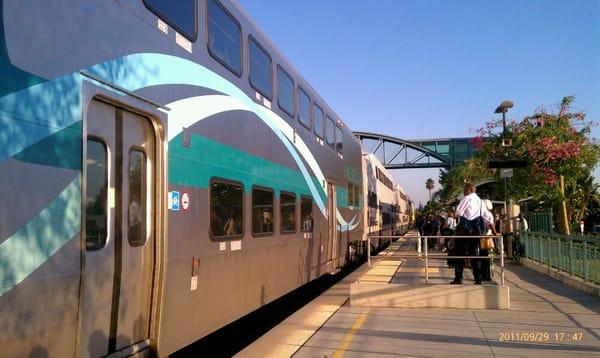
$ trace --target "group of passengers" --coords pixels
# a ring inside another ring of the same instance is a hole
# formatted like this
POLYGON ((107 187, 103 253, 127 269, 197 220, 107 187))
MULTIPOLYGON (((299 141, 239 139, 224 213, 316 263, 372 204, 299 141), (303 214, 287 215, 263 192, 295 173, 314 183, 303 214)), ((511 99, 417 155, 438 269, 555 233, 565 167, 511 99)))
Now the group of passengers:
MULTIPOLYGON (((431 215, 424 217, 417 218, 416 225, 420 235, 428 238, 426 244, 428 250, 439 250, 443 252, 448 252, 449 256, 477 256, 486 257, 486 259, 466 258, 448 258, 448 265, 454 268, 455 274, 451 284, 462 284, 464 267, 468 264, 472 267, 475 284, 491 280, 492 272, 492 260, 488 257, 494 252, 499 253, 499 239, 488 238, 484 235, 497 235, 501 231, 502 221, 499 215, 493 216, 492 212, 493 206, 490 200, 480 198, 476 193, 476 189, 474 185, 467 183, 464 190, 464 196, 460 201, 454 214, 431 215), (478 238, 453 238, 454 235, 459 236, 475 236, 478 238)), ((527 221, 520 213, 517 219, 518 225, 518 231, 527 231, 527 221)))

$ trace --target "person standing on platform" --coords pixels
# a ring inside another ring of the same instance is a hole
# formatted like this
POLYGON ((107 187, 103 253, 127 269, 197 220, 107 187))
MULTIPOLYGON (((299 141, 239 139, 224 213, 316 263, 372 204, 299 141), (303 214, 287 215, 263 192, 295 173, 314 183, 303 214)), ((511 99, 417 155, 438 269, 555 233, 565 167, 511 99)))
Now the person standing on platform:
POLYGON ((520 257, 523 253, 524 249, 521 245, 521 237, 522 233, 527 232, 529 229, 528 221, 525 218, 522 213, 519 213, 517 217, 517 235, 515 235, 515 241, 513 249, 513 256, 520 257))
MULTIPOLYGON (((493 240, 489 239, 480 240, 480 248, 479 255, 486 258, 481 260, 481 274, 482 280, 487 281, 491 281, 492 273, 492 269, 491 260, 489 257, 490 252, 494 250, 494 245, 488 246, 483 246, 488 244, 493 243, 493 240)), ((488 198, 482 200, 484 207, 488 209, 491 213, 493 209, 493 204, 488 198)), ((488 229, 486 231, 486 235, 492 235, 495 231, 495 225, 488 225, 488 229)))
MULTIPOLYGON (((493 217, 481 199, 477 196, 475 186, 470 183, 466 183, 464 191, 464 196, 459 203, 456 210, 456 215, 459 219, 457 230, 457 235, 481 236, 485 233, 486 227, 490 227, 495 232, 493 217)), ((477 256, 479 249, 479 239, 455 239, 455 255, 460 256, 477 256)), ((465 267, 465 259, 455 259, 455 276, 451 284, 462 284, 464 265, 465 267)), ((471 259, 473 273, 475 284, 481 284, 482 277, 481 272, 481 262, 477 259, 471 259)))
MULTIPOLYGON (((502 222, 499 214, 496 214, 495 217, 495 223, 494 225, 496 233, 500 234, 502 232, 501 225, 502 227, 502 222)), ((494 251, 497 253, 499 253, 500 245, 500 240, 502 240, 502 238, 495 238, 494 241, 495 246, 494 251)))

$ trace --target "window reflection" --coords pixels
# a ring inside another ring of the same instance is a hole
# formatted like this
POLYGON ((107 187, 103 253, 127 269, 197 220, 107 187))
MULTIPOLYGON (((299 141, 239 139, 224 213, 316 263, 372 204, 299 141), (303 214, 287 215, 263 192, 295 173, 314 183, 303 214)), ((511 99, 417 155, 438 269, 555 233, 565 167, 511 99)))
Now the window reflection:
POLYGON ((274 196, 273 191, 255 188, 252 192, 252 196, 253 234, 272 234, 274 231, 274 196))
POLYGON ((145 244, 147 236, 146 231, 146 154, 142 151, 135 149, 129 152, 129 167, 128 171, 129 185, 128 218, 128 240, 131 246, 141 246, 145 244))
POLYGON ((281 227, 280 229, 283 234, 285 232, 290 233, 296 231, 296 196, 291 193, 281 193, 280 197, 280 201, 281 227))
POLYGON ((87 170, 86 181, 86 250, 98 250, 105 246, 107 238, 107 191, 108 187, 107 172, 107 150, 105 144, 98 140, 94 139, 87 139, 87 151, 86 166, 87 170))
POLYGON ((302 232, 312 232, 313 228, 312 202, 312 198, 303 196, 301 199, 301 216, 302 228, 302 232))
POLYGON ((241 236, 243 233, 243 188, 241 184, 224 182, 213 181, 211 184, 210 197, 210 230, 213 238, 223 238, 241 236))

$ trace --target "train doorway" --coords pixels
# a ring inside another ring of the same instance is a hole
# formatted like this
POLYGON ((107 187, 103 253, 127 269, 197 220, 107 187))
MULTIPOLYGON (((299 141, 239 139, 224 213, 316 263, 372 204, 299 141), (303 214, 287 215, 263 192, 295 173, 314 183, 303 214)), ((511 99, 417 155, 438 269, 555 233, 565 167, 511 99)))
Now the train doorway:
POLYGON ((157 149, 154 127, 148 118, 94 99, 89 105, 87 119, 86 157, 84 176, 84 206, 85 240, 79 344, 80 355, 103 356, 122 351, 129 353, 144 351, 149 352, 150 324, 155 254, 155 216, 157 199, 156 178, 157 149))
POLYGON ((328 241, 329 259, 331 263, 331 268, 335 269, 339 267, 338 260, 338 251, 337 224, 336 213, 337 213, 335 184, 332 182, 328 182, 327 186, 328 188, 328 206, 329 210, 328 221, 328 241))

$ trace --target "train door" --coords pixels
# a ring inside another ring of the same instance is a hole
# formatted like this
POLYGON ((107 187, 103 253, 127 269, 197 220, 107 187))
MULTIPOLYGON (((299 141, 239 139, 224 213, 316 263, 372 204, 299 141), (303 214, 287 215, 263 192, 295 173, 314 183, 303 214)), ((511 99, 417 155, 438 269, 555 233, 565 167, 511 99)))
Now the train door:
POLYGON ((94 99, 89 107, 87 121, 85 188, 85 231, 86 243, 82 284, 81 325, 79 336, 79 355, 103 356, 122 351, 126 353, 149 352, 150 322, 151 300, 155 255, 154 215, 156 199, 156 154, 154 129, 149 119, 94 99))
POLYGON ((329 209, 328 226, 328 235, 329 239, 328 241, 329 259, 331 263, 333 269, 338 268, 338 250, 337 225, 336 212, 337 214, 336 197, 335 184, 331 182, 328 182, 328 198, 329 200, 328 205, 329 209))

